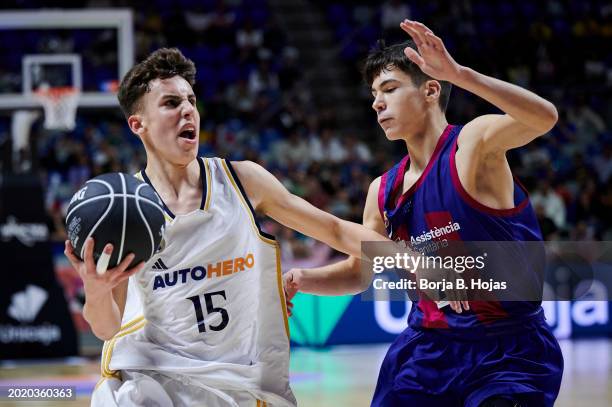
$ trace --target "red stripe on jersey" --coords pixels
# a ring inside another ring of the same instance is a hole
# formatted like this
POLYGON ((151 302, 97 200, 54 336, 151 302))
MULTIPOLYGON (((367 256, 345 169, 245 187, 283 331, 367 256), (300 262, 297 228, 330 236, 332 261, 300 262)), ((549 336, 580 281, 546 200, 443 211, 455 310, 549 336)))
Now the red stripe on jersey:
MULTIPOLYGON (((470 301, 470 308, 476 315, 479 321, 485 324, 491 323, 503 318, 507 318, 509 315, 502 307, 500 303, 494 297, 487 301, 470 301)), ((430 230, 448 226, 454 222, 449 211, 445 211, 425 213, 426 222, 430 230)), ((435 238, 432 240, 462 241, 458 231, 454 231, 435 238)), ((440 255, 458 255, 461 248, 456 246, 452 246, 452 253, 437 253, 440 255)))

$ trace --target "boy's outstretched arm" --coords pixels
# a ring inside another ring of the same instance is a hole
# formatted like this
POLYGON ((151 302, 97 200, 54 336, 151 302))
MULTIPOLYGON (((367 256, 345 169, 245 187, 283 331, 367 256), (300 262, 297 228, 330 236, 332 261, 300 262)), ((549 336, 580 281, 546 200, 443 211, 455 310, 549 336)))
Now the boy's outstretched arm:
POLYGON ((318 240, 341 252, 357 257, 361 257, 361 241, 388 241, 390 240, 371 229, 358 224, 340 219, 335 216, 323 211, 301 198, 292 194, 270 173, 258 164, 248 161, 232 162, 232 164, 255 210, 272 218, 285 226, 318 240))
MULTIPOLYGON (((372 278, 372 272, 362 273, 360 259, 351 255, 347 259, 333 264, 317 268, 305 269, 292 269, 283 275, 288 296, 293 297, 297 291, 320 295, 337 295, 356 294, 366 290, 371 282, 372 278)), ((371 183, 368 192, 363 217, 364 226, 381 234, 385 234, 385 228, 377 207, 377 195, 380 184, 380 176, 371 183)), ((371 272, 372 267, 365 268, 371 272)))
MULTIPOLYGON (((330 265, 315 268, 305 269, 292 269, 283 275, 287 298, 289 302, 298 291, 318 295, 337 295, 356 294, 367 290, 371 283, 373 275, 373 267, 369 263, 362 271, 361 262, 369 260, 351 256, 344 260, 330 265)), ((378 192, 380 185, 381 177, 377 177, 370 185, 366 200, 363 217, 363 225, 381 234, 386 234, 385 226, 378 207, 378 192)), ((462 313, 462 309, 469 309, 468 301, 449 301, 450 308, 456 312, 462 313)), ((382 254, 393 255, 396 249, 392 245, 388 246, 389 253, 379 253, 382 254)))

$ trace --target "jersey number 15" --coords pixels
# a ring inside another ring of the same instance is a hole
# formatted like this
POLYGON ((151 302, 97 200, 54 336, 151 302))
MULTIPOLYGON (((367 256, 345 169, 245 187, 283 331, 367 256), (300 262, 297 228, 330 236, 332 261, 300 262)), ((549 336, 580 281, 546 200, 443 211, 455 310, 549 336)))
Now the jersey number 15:
MULTIPOLYGON (((203 294, 207 315, 215 313, 221 313, 221 322, 216 325, 209 325, 208 328, 213 331, 221 331, 226 327, 229 321, 229 316, 226 309, 219 307, 215 307, 213 304, 213 296, 222 296, 226 301, 226 295, 224 290, 220 291, 205 293, 203 294)), ((206 328, 201 301, 199 295, 186 298, 193 303, 195 310, 197 321, 198 329, 200 333, 206 333, 206 328)))

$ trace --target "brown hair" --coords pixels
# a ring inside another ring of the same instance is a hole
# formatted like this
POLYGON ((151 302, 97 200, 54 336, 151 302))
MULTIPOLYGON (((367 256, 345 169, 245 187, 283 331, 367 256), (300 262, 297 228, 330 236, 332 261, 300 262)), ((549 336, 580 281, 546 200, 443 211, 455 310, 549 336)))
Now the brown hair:
MULTIPOLYGON (((362 66, 362 73, 364 81, 371 86, 375 78, 384 70, 396 68, 407 74, 411 79, 415 86, 419 86, 428 80, 434 79, 422 72, 420 68, 405 56, 404 51, 405 47, 410 47, 416 50, 417 48, 414 42, 410 40, 402 43, 386 46, 384 40, 379 40, 376 46, 368 55, 362 66)), ((439 106, 442 112, 445 112, 449 101, 452 86, 449 82, 443 81, 438 81, 441 86, 441 91, 439 99, 439 106)))
POLYGON ((140 108, 139 103, 140 99, 146 92, 150 91, 149 85, 152 80, 169 78, 177 75, 182 77, 193 87, 195 83, 196 68, 194 63, 183 55, 179 49, 175 48, 162 48, 155 51, 151 54, 143 61, 132 67, 124 77, 119 88, 118 97, 121 108, 126 118, 133 114, 140 108))

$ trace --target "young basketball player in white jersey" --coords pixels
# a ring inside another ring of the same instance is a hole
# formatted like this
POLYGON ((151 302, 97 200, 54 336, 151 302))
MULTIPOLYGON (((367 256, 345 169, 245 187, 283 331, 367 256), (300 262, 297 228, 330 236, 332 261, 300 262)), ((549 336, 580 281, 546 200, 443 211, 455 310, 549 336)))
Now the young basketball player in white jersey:
MULTIPOLYGON (((297 403, 289 386, 289 334, 277 243, 259 229, 254 216, 254 210, 271 217, 281 223, 353 256, 359 256, 361 241, 388 240, 363 226, 341 220, 320 210, 288 192, 274 176, 253 162, 229 162, 218 158, 204 159, 197 156, 200 119, 193 90, 195 66, 176 49, 160 49, 130 70, 121 83, 119 99, 131 130, 142 140, 147 154, 147 167, 136 176, 154 186, 164 203, 167 218, 164 241, 158 253, 145 264, 126 270, 133 257, 129 255, 116 267, 99 276, 93 258, 93 240, 86 241, 84 262, 75 257, 70 243, 66 242, 66 254, 83 279, 86 296, 84 315, 96 335, 105 341, 102 357, 102 378, 92 397, 92 405, 151 406, 291 406, 297 403)), ((109 255, 113 248, 107 244, 103 255, 109 255)))

